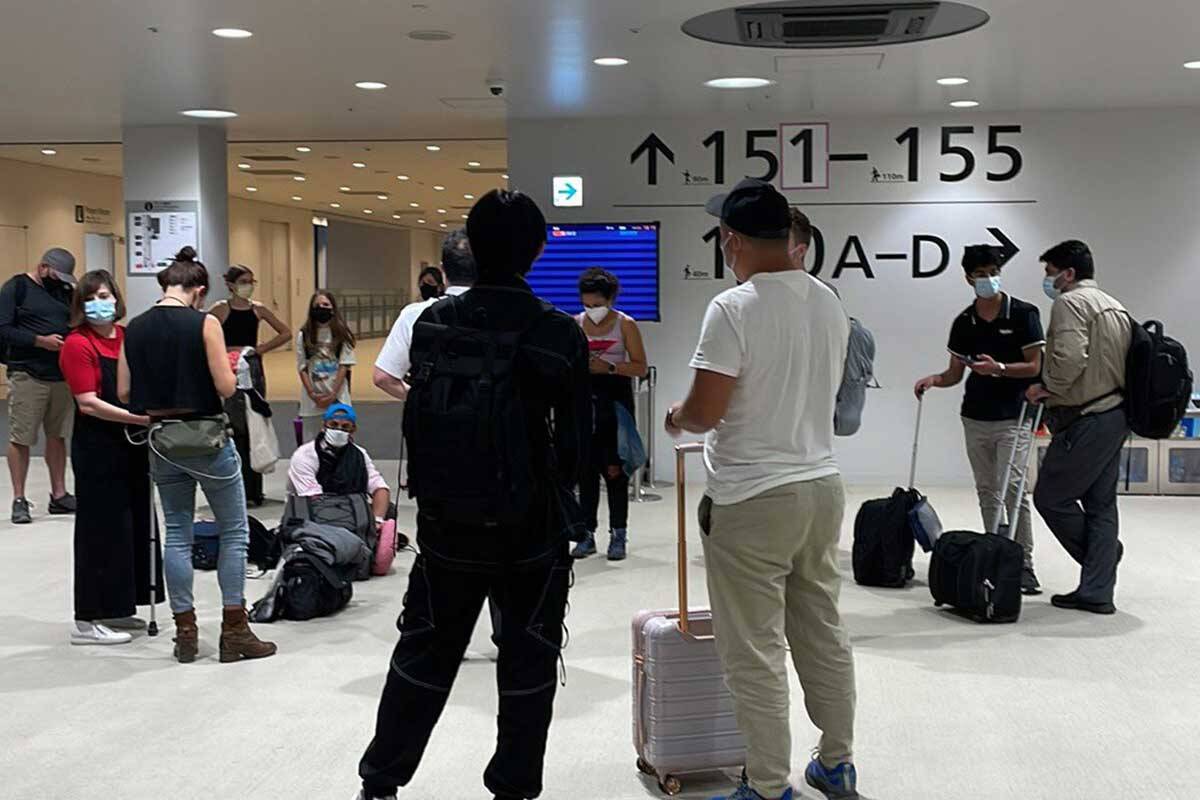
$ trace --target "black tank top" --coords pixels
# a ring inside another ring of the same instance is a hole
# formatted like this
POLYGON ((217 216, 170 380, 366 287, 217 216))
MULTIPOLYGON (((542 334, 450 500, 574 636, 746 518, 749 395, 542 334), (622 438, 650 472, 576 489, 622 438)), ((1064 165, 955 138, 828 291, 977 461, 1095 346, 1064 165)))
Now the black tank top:
POLYGON ((245 310, 238 310, 229 305, 229 313, 222 326, 227 347, 256 347, 259 323, 259 319, 253 307, 245 310))
POLYGON ((131 407, 141 414, 150 409, 192 409, 196 414, 213 415, 221 413, 222 406, 209 369, 203 334, 203 328, 207 313, 169 303, 154 307, 132 320, 126 328, 125 349, 131 377, 131 407))

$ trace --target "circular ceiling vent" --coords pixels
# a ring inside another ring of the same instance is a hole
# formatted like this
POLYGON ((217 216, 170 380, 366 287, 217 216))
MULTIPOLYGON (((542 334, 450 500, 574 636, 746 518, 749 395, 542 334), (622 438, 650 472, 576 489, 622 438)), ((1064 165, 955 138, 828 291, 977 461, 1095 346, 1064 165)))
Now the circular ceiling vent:
POLYGON ((863 2, 859 0, 790 0, 731 8, 703 14, 685 22, 682 28, 687 35, 706 41, 734 46, 801 49, 875 47, 924 41, 960 34, 982 26, 989 21, 989 15, 980 9, 958 2, 877 2, 863 2))
POLYGON ((441 42, 448 41, 454 38, 454 33, 443 30, 415 30, 408 34, 409 38, 419 41, 430 42, 441 42))

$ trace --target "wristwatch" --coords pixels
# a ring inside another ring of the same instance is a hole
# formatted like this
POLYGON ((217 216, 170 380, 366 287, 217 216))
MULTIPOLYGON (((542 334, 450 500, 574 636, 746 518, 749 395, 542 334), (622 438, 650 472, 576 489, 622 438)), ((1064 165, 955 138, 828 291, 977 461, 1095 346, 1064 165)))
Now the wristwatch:
POLYGON ((998 365, 1000 372, 1001 377, 1007 373, 1007 365, 1004 363, 999 363, 998 365))

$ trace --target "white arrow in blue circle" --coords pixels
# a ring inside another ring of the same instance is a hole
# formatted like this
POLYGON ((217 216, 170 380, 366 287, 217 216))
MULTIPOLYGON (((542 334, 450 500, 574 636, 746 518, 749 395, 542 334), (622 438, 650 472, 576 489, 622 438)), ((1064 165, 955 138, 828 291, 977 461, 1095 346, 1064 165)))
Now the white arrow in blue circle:
POLYGON ((570 183, 566 183, 565 188, 559 189, 559 194, 564 195, 566 200, 570 200, 574 198, 578 191, 574 185, 570 183))

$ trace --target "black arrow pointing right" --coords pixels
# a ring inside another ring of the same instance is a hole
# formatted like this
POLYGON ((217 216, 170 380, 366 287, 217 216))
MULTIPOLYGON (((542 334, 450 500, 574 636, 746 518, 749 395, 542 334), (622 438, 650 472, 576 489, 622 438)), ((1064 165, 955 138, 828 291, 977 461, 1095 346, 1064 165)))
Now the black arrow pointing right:
POLYGON ((649 185, 658 185, 658 154, 664 155, 673 165, 675 161, 675 153, 653 132, 631 153, 630 164, 636 163, 643 154, 647 154, 648 168, 648 176, 647 181, 649 185))
POLYGON ((1004 265, 1020 252, 1020 248, 997 227, 989 227, 988 232, 1000 243, 1002 252, 1002 258, 1000 266, 1004 265))

